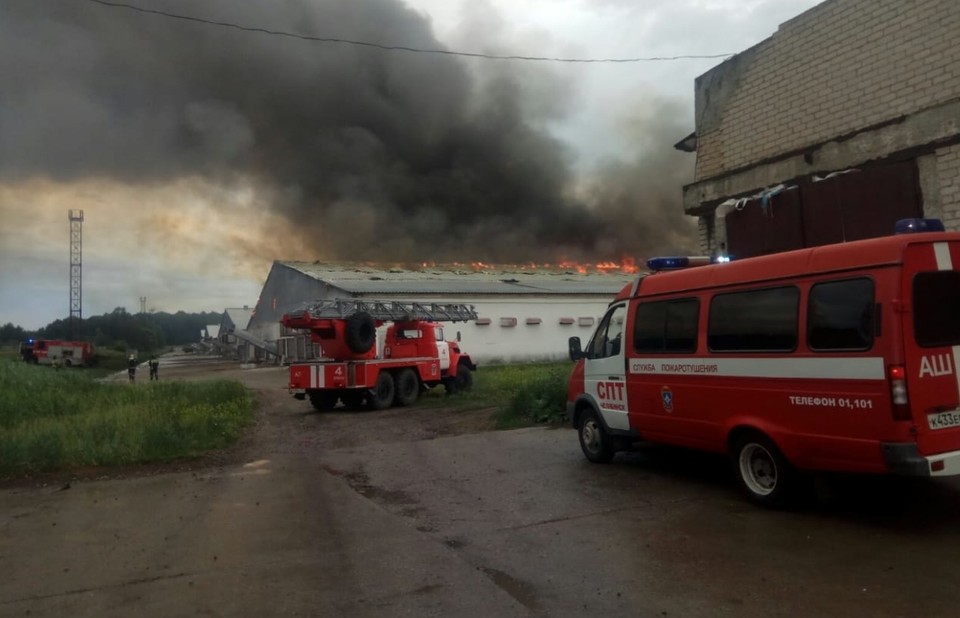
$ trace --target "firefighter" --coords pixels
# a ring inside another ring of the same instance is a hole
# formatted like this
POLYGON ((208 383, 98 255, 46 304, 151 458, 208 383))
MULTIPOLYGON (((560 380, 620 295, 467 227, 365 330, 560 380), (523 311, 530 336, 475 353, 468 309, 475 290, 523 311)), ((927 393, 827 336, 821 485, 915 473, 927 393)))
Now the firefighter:
POLYGON ((150 380, 158 380, 159 360, 154 356, 148 361, 150 380))
POLYGON ((137 367, 137 360, 134 354, 130 354, 128 361, 128 378, 131 383, 135 382, 135 378, 137 367))

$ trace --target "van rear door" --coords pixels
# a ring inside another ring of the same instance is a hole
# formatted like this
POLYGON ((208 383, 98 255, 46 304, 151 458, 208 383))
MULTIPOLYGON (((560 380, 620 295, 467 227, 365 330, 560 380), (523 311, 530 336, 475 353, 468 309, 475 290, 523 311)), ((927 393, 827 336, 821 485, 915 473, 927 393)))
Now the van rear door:
POLYGON ((911 243, 905 250, 904 259, 903 299, 909 309, 903 313, 903 328, 908 398, 913 420, 917 428, 917 443, 920 454, 926 456, 960 450, 960 305, 960 241, 911 243))

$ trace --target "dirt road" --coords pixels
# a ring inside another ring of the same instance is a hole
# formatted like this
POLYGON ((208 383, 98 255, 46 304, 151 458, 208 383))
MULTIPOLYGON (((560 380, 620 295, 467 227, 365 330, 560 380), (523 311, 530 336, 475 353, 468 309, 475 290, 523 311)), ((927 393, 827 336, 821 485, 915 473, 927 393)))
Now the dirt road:
POLYGON ((799 513, 767 512, 745 504, 736 494, 721 459, 668 453, 627 454, 608 467, 587 464, 578 451, 572 430, 531 429, 486 433, 488 411, 465 414, 441 409, 412 409, 370 413, 316 414, 281 391, 285 376, 277 369, 242 370, 215 364, 161 367, 161 378, 239 377, 258 391, 262 406, 257 423, 236 448, 187 466, 146 469, 147 475, 35 487, 22 485, 0 490, 0 616, 598 616, 956 616, 960 593, 954 562, 960 546, 960 487, 955 482, 912 484, 859 481, 834 486, 820 505, 799 513))

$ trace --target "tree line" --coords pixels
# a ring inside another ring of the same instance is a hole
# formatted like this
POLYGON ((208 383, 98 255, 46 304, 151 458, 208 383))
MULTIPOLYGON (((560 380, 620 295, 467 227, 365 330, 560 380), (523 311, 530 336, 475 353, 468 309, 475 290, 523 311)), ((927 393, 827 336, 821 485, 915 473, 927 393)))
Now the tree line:
POLYGON ((93 342, 95 346, 119 349, 158 350, 166 346, 190 344, 199 341, 201 331, 207 324, 219 324, 222 314, 215 312, 188 313, 183 311, 172 313, 160 312, 144 314, 131 314, 121 306, 109 313, 82 319, 78 327, 71 324, 70 319, 59 319, 35 331, 29 331, 10 323, 0 326, 0 342, 11 343, 31 338, 84 340, 93 342))

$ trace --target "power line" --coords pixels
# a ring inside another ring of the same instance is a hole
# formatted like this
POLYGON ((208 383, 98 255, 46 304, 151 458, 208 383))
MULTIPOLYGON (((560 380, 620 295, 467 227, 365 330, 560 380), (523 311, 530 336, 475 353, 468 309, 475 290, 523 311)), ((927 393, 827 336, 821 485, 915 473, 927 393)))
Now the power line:
POLYGON ((691 59, 717 59, 731 57, 732 53, 705 55, 687 55, 627 58, 570 58, 512 55, 503 55, 467 52, 439 49, 419 48, 395 45, 386 45, 364 41, 327 37, 318 37, 256 27, 250 27, 237 24, 172 13, 123 3, 104 0, 87 0, 107 7, 128 9, 142 13, 156 15, 168 18, 214 26, 236 29, 242 31, 292 38, 308 41, 349 45, 373 48, 390 51, 445 55, 498 60, 509 60, 572 63, 630 63, 668 61, 691 59))

